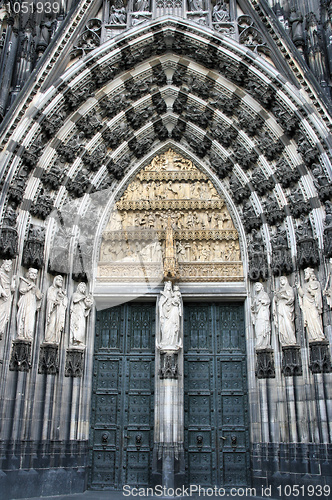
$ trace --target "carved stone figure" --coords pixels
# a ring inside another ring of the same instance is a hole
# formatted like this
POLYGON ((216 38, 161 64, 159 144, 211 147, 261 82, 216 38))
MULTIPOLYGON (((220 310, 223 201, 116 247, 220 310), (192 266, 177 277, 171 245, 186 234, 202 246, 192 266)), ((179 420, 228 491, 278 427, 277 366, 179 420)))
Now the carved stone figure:
POLYGON ((35 283, 37 278, 38 273, 37 269, 29 268, 26 278, 20 277, 19 291, 20 297, 18 302, 17 323, 17 338, 24 340, 33 340, 34 336, 35 320, 35 314, 41 308, 42 294, 41 292, 37 287, 35 283))
POLYGON ((176 257, 176 252, 174 242, 174 237, 172 224, 171 217, 168 217, 168 221, 167 226, 165 240, 165 248, 164 271, 164 277, 174 278, 178 273, 178 263, 176 257))
POLYGON ((289 22, 291 26, 291 31, 292 39, 295 45, 299 47, 300 46, 304 44, 303 29, 302 22, 303 24, 303 17, 300 11, 296 11, 296 9, 292 8, 290 13, 289 22))
POLYGON ((65 315, 68 303, 66 292, 63 288, 63 277, 59 275, 53 279, 53 285, 49 287, 47 294, 46 316, 45 335, 45 343, 59 344, 61 339, 61 335, 63 331, 65 322, 65 315))
POLYGON ((126 11, 124 7, 119 8, 115 8, 114 4, 113 6, 112 4, 111 9, 109 21, 110 24, 126 24, 126 11))
POLYGON ((332 203, 328 200, 325 205, 326 217, 325 216, 324 238, 324 251, 327 257, 332 257, 332 203))
POLYGON ((252 231, 254 229, 259 229, 262 224, 262 221, 259 215, 256 214, 254 208, 250 202, 248 201, 243 207, 243 217, 244 225, 248 232, 252 231))
POLYGON ((297 240, 297 256, 298 266, 303 269, 308 266, 316 266, 320 261, 318 246, 316 238, 314 238, 312 229, 311 224, 309 218, 302 214, 301 217, 301 223, 295 231, 297 240))
POLYGON ((252 313, 252 320, 255 328, 256 346, 255 344, 256 350, 269 349, 270 347, 271 324, 270 323, 270 299, 268 295, 265 291, 261 282, 256 282, 254 287, 255 293, 255 297, 253 303, 251 307, 252 313))
POLYGON ((289 284, 286 276, 280 276, 280 286, 276 292, 275 290, 274 299, 275 308, 274 313, 274 321, 279 333, 279 338, 282 346, 287 346, 296 345, 295 327, 294 320, 294 304, 295 298, 293 289, 289 284))
POLYGON ((53 208, 53 201, 50 196, 45 193, 42 191, 38 197, 38 198, 30 210, 30 213, 36 217, 45 220, 46 218, 51 212, 53 208))
POLYGON ((213 8, 212 16, 212 20, 215 22, 230 22, 229 12, 227 6, 223 1, 224 0, 218 0, 216 4, 213 8))
POLYGON ((302 288, 298 283, 297 285, 299 296, 299 301, 303 316, 304 326, 306 330, 309 342, 326 341, 323 330, 322 319, 321 317, 322 313, 322 304, 321 287, 312 268, 306 268, 304 272, 305 285, 302 288))
POLYGON ((73 293, 72 300, 70 310, 70 344, 73 346, 78 346, 85 347, 86 318, 90 313, 94 302, 92 296, 87 294, 87 285, 83 282, 78 284, 76 292, 73 293))
POLYGON ((182 312, 182 300, 180 291, 177 285, 174 286, 174 291, 172 291, 172 285, 170 281, 165 283, 164 289, 161 293, 159 305, 159 313, 160 325, 161 341, 158 347, 163 350, 178 350, 182 345, 180 337, 180 332, 182 312))
POLYGON ((45 232, 45 228, 39 226, 31 225, 29 229, 28 238, 25 240, 23 252, 22 262, 25 267, 32 267, 39 269, 42 267, 44 260, 44 252, 45 232))
POLYGON ((203 11, 203 0, 189 0, 189 3, 190 11, 203 11))
POLYGON ((6 212, 3 218, 3 221, 0 233, 0 254, 2 258, 12 258, 17 255, 18 245, 18 235, 16 227, 16 221, 17 215, 14 209, 8 204, 6 212))
POLYGON ((329 307, 332 309, 332 259, 331 257, 329 262, 330 264, 330 268, 328 276, 324 290, 323 294, 326 296, 326 300, 329 307))
POLYGON ((271 265, 273 273, 274 274, 279 276, 283 273, 288 273, 292 271, 293 267, 291 254, 289 249, 287 240, 286 231, 280 228, 279 226, 275 235, 273 235, 271 239, 272 253, 272 261, 271 265))
POLYGON ((12 300, 12 294, 15 289, 15 276, 11 278, 12 266, 12 260, 5 260, 0 268, 0 340, 2 339, 5 332, 9 320, 12 300))
POLYGON ((12 202, 14 206, 17 206, 23 199, 27 180, 28 176, 28 169, 23 167, 17 175, 15 179, 15 182, 11 183, 10 187, 8 192, 10 201, 12 202))
POLYGON ((134 11, 138 12, 142 12, 149 11, 149 0, 136 0, 134 3, 134 11))

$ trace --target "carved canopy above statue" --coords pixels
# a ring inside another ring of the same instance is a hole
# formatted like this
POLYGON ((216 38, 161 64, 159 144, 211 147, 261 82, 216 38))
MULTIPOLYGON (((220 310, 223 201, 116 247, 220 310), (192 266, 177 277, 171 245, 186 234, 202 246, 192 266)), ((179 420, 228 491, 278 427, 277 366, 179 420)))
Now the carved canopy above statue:
POLYGON ((224 201, 219 195, 209 178, 195 167, 192 162, 169 149, 166 153, 160 154, 133 179, 114 207, 103 235, 98 271, 98 281, 140 281, 146 278, 159 281, 164 276, 184 282, 207 281, 242 281, 243 273, 238 235, 224 201))

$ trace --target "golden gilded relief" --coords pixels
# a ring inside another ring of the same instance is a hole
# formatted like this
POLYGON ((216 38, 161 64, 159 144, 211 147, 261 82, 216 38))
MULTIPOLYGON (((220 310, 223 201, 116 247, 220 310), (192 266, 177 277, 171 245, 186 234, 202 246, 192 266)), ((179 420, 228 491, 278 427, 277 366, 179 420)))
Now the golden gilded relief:
POLYGON ((159 280, 163 277, 175 278, 181 281, 238 281, 243 279, 243 272, 238 235, 224 201, 219 196, 211 181, 188 160, 171 150, 155 157, 150 165, 141 170, 125 191, 115 206, 103 235, 98 272, 98 279, 104 281, 141 281, 147 278, 159 280))

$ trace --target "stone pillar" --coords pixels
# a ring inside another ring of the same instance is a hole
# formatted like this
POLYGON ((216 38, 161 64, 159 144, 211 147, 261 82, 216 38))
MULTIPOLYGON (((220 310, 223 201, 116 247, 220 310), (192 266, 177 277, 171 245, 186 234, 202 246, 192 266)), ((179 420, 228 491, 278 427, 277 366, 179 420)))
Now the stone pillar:
POLYGON ((170 289, 170 295, 163 294, 157 302, 157 312, 158 310, 156 345, 156 387, 155 410, 155 426, 153 460, 153 480, 155 485, 162 485, 167 488, 173 488, 184 484, 184 450, 183 446, 184 436, 184 410, 183 393, 184 389, 183 378, 183 353, 182 302, 176 306, 171 300, 176 296, 170 289), (172 323, 172 307, 179 307, 179 331, 176 333, 177 326, 172 323), (161 316, 163 305, 167 308, 166 318, 161 316), (166 330, 171 334, 167 342, 163 336, 166 330))

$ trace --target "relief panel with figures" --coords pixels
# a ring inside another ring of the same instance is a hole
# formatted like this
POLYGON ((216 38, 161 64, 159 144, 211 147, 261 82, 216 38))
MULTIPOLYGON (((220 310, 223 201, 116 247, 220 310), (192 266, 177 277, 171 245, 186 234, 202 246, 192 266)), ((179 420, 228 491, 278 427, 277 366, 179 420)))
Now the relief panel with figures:
POLYGON ((178 281, 243 281, 243 271, 238 234, 224 201, 217 192, 211 181, 188 160, 169 149, 167 152, 155 157, 149 165, 139 172, 116 203, 104 232, 99 262, 98 281, 142 281, 146 276, 158 280, 162 279, 165 254, 165 244, 167 227, 172 226, 174 252, 177 263, 178 281))

